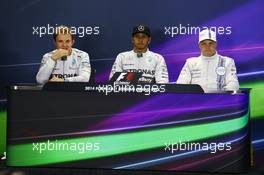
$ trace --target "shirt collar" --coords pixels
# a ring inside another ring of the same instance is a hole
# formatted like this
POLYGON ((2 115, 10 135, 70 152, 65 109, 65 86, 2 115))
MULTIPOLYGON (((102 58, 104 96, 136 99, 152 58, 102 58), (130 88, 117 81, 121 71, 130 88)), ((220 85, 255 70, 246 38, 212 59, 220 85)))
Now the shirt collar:
MULTIPOLYGON (((148 48, 147 51, 143 53, 141 54, 143 54, 142 57, 146 57, 149 53, 150 52, 148 48)), ((137 57, 137 54, 139 53, 137 53, 133 50, 132 49, 133 54, 137 57)))
POLYGON ((212 56, 208 57, 206 56, 200 55, 200 58, 204 60, 209 60, 207 61, 212 60, 219 58, 218 57, 218 53, 217 52, 212 56))

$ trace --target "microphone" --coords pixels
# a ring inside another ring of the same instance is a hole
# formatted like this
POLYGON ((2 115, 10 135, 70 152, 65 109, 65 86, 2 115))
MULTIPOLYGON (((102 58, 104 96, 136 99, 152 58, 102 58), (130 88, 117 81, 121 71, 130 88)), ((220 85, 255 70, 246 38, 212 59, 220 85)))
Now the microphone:
POLYGON ((66 61, 67 60, 67 56, 65 55, 61 57, 62 62, 63 61, 66 61))
POLYGON ((143 55, 142 53, 137 53, 137 57, 139 58, 144 56, 143 55))

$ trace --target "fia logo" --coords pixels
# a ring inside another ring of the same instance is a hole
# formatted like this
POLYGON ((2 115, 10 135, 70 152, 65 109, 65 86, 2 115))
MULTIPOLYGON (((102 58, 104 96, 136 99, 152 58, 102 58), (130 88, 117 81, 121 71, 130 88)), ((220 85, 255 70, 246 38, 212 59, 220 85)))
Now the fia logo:
POLYGON ((119 80, 125 79, 125 78, 127 74, 127 73, 124 72, 120 74, 116 81, 121 81, 119 80))

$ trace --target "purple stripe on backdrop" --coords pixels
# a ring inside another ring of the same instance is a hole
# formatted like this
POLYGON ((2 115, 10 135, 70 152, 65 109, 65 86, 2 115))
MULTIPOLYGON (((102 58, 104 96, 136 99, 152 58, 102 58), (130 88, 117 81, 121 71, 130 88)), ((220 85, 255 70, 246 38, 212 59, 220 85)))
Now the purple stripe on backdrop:
POLYGON ((238 95, 234 96, 225 94, 221 95, 217 94, 209 94, 205 96, 202 94, 165 94, 161 95, 152 97, 145 101, 139 103, 123 111, 116 115, 111 116, 107 119, 89 129, 108 129, 122 127, 138 126, 143 125, 157 123, 162 119, 163 120, 169 119, 172 115, 173 116, 185 117, 185 119, 191 119, 187 116, 190 116, 195 113, 199 113, 217 110, 232 109, 236 109, 239 111, 247 108, 248 104, 247 95, 238 95))

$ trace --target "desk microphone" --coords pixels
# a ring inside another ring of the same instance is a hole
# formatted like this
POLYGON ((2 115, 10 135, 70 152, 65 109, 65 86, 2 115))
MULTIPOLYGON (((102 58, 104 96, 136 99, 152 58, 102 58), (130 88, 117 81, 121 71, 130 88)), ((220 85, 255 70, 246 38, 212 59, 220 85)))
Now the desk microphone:
POLYGON ((63 61, 66 61, 67 60, 67 56, 65 55, 61 57, 62 62, 63 61))
POLYGON ((67 60, 67 56, 65 55, 61 57, 61 59, 63 62, 63 78, 65 81, 65 71, 64 73, 65 67, 64 69, 65 65, 65 61, 67 60))

